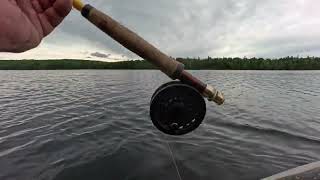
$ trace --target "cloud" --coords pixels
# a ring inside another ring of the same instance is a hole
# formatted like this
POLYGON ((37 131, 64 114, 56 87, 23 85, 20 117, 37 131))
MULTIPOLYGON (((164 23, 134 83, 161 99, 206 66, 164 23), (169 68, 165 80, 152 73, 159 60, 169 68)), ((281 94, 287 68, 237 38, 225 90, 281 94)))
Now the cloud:
POLYGON ((92 53, 89 55, 96 57, 103 58, 107 58, 112 55, 110 54, 106 54, 98 52, 94 52, 96 53, 92 53))
MULTIPOLYGON (((223 56, 272 57, 296 55, 302 55, 320 56, 320 24, 318 7, 320 7, 320 1, 316 0, 270 0, 266 1, 248 0, 163 0, 159 1, 149 0, 106 0, 97 0, 93 1, 87 1, 134 31, 171 56, 178 57, 201 57, 212 56, 216 57, 223 56)), ((96 52, 116 56, 115 59, 122 58, 137 58, 135 55, 101 32, 80 15, 79 12, 73 11, 54 34, 46 39, 43 43, 49 46, 61 47, 53 50, 69 49, 80 54, 85 51, 81 56, 85 57, 96 52)))

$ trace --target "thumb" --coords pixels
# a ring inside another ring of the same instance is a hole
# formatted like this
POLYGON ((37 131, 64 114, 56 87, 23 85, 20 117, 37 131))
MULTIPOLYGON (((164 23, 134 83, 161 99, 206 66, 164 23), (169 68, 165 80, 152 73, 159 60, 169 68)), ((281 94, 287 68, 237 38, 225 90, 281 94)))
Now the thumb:
POLYGON ((59 16, 64 17, 68 15, 72 8, 72 0, 50 0, 53 1, 53 7, 59 16))

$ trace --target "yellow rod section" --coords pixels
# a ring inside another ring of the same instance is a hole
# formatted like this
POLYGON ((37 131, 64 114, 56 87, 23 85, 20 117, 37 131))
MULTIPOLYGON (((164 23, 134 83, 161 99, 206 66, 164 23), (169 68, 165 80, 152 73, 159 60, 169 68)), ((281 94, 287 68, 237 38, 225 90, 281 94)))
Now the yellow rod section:
POLYGON ((84 6, 83 2, 80 0, 73 0, 73 7, 78 10, 81 11, 84 6))

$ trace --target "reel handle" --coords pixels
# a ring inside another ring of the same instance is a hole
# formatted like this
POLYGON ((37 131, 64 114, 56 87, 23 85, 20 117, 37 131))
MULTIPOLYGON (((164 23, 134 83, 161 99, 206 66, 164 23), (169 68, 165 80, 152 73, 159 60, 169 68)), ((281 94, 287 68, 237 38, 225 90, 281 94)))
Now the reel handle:
POLYGON ((222 94, 214 88, 210 86, 205 84, 201 81, 185 71, 184 70, 184 65, 172 58, 165 54, 138 35, 113 19, 109 16, 98 10, 90 5, 83 5, 80 0, 74 0, 74 7, 79 10, 84 17, 101 30, 125 47, 144 59, 148 61, 160 69, 164 73, 168 76, 173 80, 178 79, 187 84, 192 86, 197 89, 200 93, 210 101, 214 101, 219 105, 223 104, 224 98, 222 94))

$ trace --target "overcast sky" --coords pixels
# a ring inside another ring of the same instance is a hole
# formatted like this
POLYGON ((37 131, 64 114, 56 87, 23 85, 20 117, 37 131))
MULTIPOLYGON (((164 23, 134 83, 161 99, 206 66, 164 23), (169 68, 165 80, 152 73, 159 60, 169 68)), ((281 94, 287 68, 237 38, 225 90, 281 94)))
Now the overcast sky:
MULTIPOLYGON (((175 57, 205 57, 209 56, 216 57, 245 57, 277 57, 302 55, 320 56, 320 0, 314 0, 159 0, 91 0, 91 4, 97 7, 139 34, 168 54, 175 57)), ((96 59, 112 61, 116 60, 136 58, 134 55, 103 34, 91 25, 74 10, 59 27, 51 35, 46 38, 38 48, 21 54, 0 53, 0 59, 40 59, 71 58, 96 59)))

